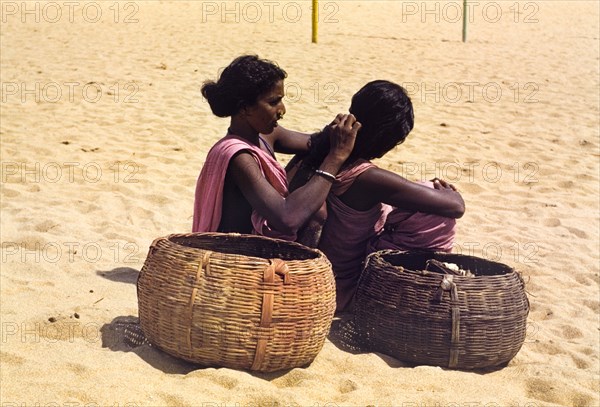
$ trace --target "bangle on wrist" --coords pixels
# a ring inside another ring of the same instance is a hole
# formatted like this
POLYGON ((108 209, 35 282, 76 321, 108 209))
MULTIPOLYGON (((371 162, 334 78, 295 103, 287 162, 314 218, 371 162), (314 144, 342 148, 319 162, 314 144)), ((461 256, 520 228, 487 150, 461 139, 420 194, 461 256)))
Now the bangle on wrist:
POLYGON ((316 172, 314 173, 324 178, 328 181, 332 183, 336 180, 336 177, 332 174, 328 172, 318 169, 314 171, 316 172))

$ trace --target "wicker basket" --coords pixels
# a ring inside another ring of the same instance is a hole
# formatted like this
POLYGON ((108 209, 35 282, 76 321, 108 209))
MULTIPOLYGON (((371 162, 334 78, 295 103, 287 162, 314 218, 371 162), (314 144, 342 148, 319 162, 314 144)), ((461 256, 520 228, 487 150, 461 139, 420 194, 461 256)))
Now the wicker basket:
POLYGON ((411 363, 433 365, 458 369, 477 369, 505 364, 515 356, 524 342, 529 305, 522 278, 511 268, 503 264, 465 255, 422 252, 379 251, 369 255, 355 295, 355 306, 354 327, 357 341, 363 348, 387 354, 411 363), (468 277, 425 271, 426 262, 431 259, 453 263, 466 270, 470 270, 476 276, 468 277))
POLYGON ((335 283, 330 263, 321 252, 296 243, 250 235, 211 233, 174 234, 153 241, 137 282, 140 322, 144 333, 150 342, 171 355, 205 366, 226 367, 266 372, 308 365, 321 349, 329 331, 335 309, 335 283))

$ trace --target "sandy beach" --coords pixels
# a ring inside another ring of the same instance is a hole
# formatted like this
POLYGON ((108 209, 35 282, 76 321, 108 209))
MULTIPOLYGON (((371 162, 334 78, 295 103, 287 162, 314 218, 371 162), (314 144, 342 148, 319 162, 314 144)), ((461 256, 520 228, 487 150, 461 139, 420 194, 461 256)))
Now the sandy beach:
POLYGON ((1 1, 0 49, 1 120, 0 406, 55 406, 591 406, 600 406, 600 85, 599 38, 600 4, 596 1, 471 1, 466 43, 461 41, 461 1, 323 1, 319 2, 319 42, 311 43, 310 2, 123 1, 41 2, 1 1), (138 315, 135 281, 155 237, 191 231, 195 183, 209 147, 224 135, 229 121, 213 116, 199 88, 238 55, 252 53, 277 62, 287 72, 284 127, 312 133, 348 108, 351 96, 369 80, 387 79, 404 85, 415 107, 415 128, 405 142, 376 163, 413 180, 441 177, 457 185, 468 207, 459 224, 456 252, 506 263, 523 274, 531 306, 526 339, 521 351, 505 368, 467 373, 428 366, 411 366, 381 353, 349 353, 328 340, 312 365, 268 375, 222 368, 202 368, 176 359, 148 345, 138 345, 131 329, 138 315))

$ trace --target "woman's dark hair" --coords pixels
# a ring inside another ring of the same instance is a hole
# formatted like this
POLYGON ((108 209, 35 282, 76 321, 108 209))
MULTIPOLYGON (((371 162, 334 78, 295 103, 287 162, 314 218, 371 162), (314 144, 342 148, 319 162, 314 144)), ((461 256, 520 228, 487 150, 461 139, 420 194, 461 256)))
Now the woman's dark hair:
POLYGON ((236 114, 243 108, 255 104, 259 96, 270 90, 279 81, 287 77, 286 72, 271 61, 265 60, 253 55, 245 55, 237 58, 224 69, 217 82, 211 81, 206 81, 201 88, 202 95, 207 99, 213 113, 220 117, 228 117, 236 114))
POLYGON ((381 80, 377 80, 368 83, 353 96, 350 111, 362 125, 357 135, 353 151, 349 159, 361 158, 368 160, 380 157, 405 140, 414 125, 414 115, 411 101, 404 88, 392 82, 381 80))
MULTIPOLYGON (((404 88, 392 82, 381 80, 377 80, 368 83, 353 96, 350 111, 362 125, 357 135, 353 150, 346 162, 350 163, 359 158, 369 160, 380 157, 405 140, 414 125, 414 116, 412 103, 404 88)), ((320 166, 329 151, 329 127, 325 127, 322 131, 311 136, 311 147, 309 152, 302 155, 296 155, 288 164, 286 171, 292 168, 301 162, 301 169, 290 183, 288 190, 292 191, 307 182, 314 170, 320 166)))

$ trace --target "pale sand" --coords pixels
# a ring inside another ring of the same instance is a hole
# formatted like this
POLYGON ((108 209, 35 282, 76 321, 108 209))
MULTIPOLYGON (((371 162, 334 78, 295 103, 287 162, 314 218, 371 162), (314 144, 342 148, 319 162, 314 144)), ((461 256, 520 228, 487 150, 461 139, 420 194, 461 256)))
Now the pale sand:
POLYGON ((34 14, 23 14, 21 2, 3 2, 1 35, 2 140, 1 406, 44 405, 178 406, 183 405, 338 405, 471 406, 548 405, 599 406, 599 316, 599 5, 594 1, 501 2, 476 6, 466 43, 461 42, 461 23, 453 23, 457 3, 440 3, 437 24, 434 1, 427 4, 434 14, 425 14, 423 2, 321 2, 320 44, 310 44, 309 2, 243 5, 221 22, 222 2, 180 2, 80 3, 71 15, 64 3, 38 4, 40 23, 35 22, 35 2, 26 5, 34 14), (289 73, 286 127, 308 131, 318 129, 348 107, 351 95, 369 80, 382 78, 405 84, 413 96, 417 126, 405 143, 379 163, 412 179, 443 177, 455 182, 464 195, 468 210, 461 221, 458 240, 462 251, 507 263, 524 274, 531 304, 527 339, 519 354, 505 368, 488 373, 451 371, 433 367, 411 367, 381 354, 349 354, 328 341, 312 365, 280 374, 262 375, 227 369, 199 369, 144 345, 130 351, 114 328, 137 317, 135 279, 154 237, 190 230, 195 181, 209 146, 224 134, 228 121, 215 118, 199 94, 200 83, 246 51, 277 61, 289 73), (98 8, 101 21, 92 23, 98 8))

